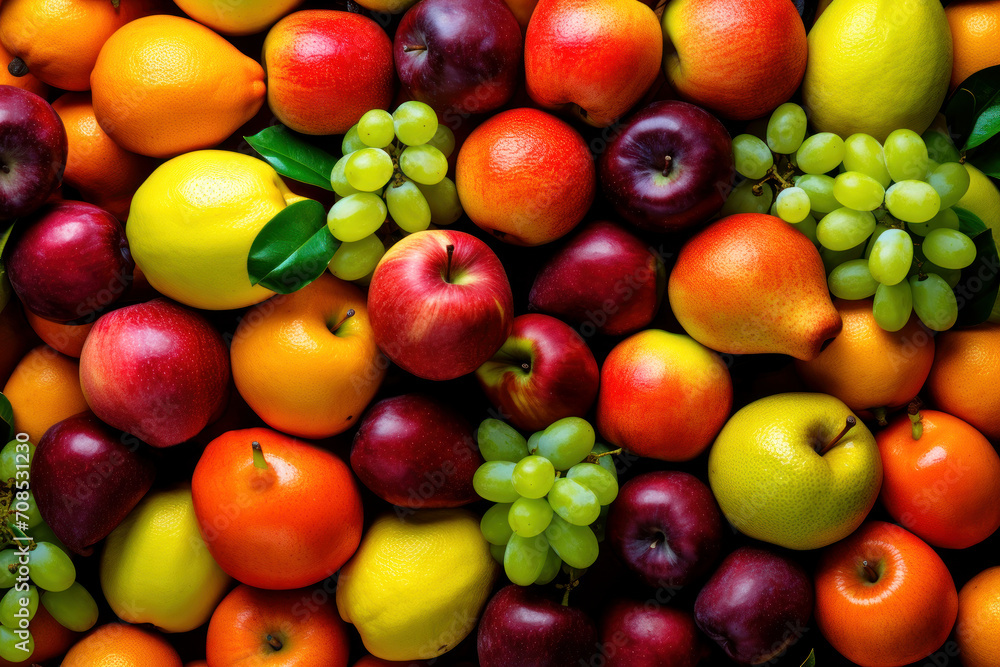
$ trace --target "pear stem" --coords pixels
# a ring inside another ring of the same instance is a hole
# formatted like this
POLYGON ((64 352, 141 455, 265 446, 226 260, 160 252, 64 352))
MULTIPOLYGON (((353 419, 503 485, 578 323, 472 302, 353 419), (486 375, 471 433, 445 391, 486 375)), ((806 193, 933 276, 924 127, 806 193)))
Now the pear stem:
POLYGON ((869 563, 866 559, 862 563, 862 567, 864 571, 865 575, 869 582, 874 583, 878 581, 879 577, 878 573, 875 570, 869 563))
POLYGON ((449 283, 451 282, 451 272, 453 256, 456 247, 452 244, 448 244, 446 248, 447 254, 447 266, 446 270, 445 281, 449 283))
POLYGON ((334 333, 340 329, 347 320, 355 315, 355 310, 352 308, 345 313, 344 317, 340 320, 336 326, 330 330, 334 333))
POLYGON ((266 636, 266 640, 271 647, 275 650, 279 650, 283 648, 282 642, 277 638, 269 634, 266 636))
POLYGON ((268 465, 264 457, 261 445, 258 441, 252 441, 252 454, 254 467, 263 470, 268 469, 268 465))
POLYGON ((857 424, 857 420, 853 415, 849 415, 846 419, 845 427, 831 440, 823 447, 817 453, 822 456, 841 440, 846 434, 849 431, 857 424))

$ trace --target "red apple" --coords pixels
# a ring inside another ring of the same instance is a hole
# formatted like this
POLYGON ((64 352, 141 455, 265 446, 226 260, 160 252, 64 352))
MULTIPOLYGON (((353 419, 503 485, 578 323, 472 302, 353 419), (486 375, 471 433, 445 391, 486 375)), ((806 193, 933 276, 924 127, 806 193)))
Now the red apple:
POLYGON ((87 337, 80 358, 81 387, 90 409, 103 421, 114 427, 132 434, 156 447, 165 447, 184 442, 198 433, 224 409, 230 380, 229 354, 221 336, 203 316, 164 298, 159 299, 118 309, 99 318, 87 337))
POLYGON ((694 667, 709 654, 703 637, 698 630, 691 613, 662 605, 653 605, 631 600, 619 600, 612 603, 603 616, 600 625, 601 652, 606 661, 602 663, 606 667, 694 667))
POLYGON ((474 371, 498 350, 510 334, 513 320, 513 297, 502 263, 487 245, 470 234, 451 230, 426 230, 406 236, 387 251, 373 272, 368 295, 369 314, 377 344, 394 363, 418 377, 434 380, 453 379, 474 371))
POLYGON ((525 314, 515 318, 511 335, 496 353, 475 372, 480 384, 493 406, 516 427, 530 431, 539 431, 560 418, 572 416, 583 417, 596 398, 599 384, 599 369, 593 354, 582 337, 568 325, 555 318, 540 314, 525 314))
POLYGON ((58 115, 42 97, 18 87, 0 84, 0 109, 4 109, 0 121, 0 220, 9 220, 29 214, 41 206, 61 184, 68 153, 67 136, 62 122, 58 115))

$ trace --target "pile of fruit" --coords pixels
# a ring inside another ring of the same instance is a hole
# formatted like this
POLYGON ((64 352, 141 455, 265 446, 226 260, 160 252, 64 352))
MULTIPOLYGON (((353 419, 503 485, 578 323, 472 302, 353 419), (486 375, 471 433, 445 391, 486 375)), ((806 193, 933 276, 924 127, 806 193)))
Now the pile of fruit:
POLYGON ((759 665, 1000 667, 1000 188, 1000 0, 270 0, 1 0, 0 5, 0 642, 0 667, 377 667, 382 665, 516 667, 759 665))

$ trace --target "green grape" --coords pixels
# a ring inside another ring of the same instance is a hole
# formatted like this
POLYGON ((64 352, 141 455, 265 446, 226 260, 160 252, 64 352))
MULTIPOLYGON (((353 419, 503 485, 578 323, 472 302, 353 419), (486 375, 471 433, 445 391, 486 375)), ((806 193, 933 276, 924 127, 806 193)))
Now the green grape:
POLYGON ((463 212, 462 206, 458 196, 456 185, 450 178, 446 177, 439 182, 429 185, 417 183, 417 186, 423 194, 430 208, 431 216, 431 222, 436 225, 443 226, 450 225, 459 219, 463 212))
POLYGON ((54 544, 65 552, 69 553, 69 549, 62 543, 46 523, 42 522, 37 525, 31 527, 31 535, 36 543, 44 541, 54 544))
POLYGON ((619 488, 616 477, 606 469, 598 464, 584 462, 576 465, 568 470, 566 478, 577 482, 592 492, 601 506, 609 505, 617 496, 619 488))
POLYGON ((48 542, 38 542, 30 554, 30 577, 37 585, 45 590, 57 592, 67 589, 72 584, 76 577, 76 569, 70 557, 58 547, 48 542))
POLYGON ((890 214, 902 221, 918 223, 929 221, 939 212, 941 202, 940 197, 933 187, 924 181, 912 180, 903 180, 895 183, 886 190, 885 203, 890 214))
POLYGON ((845 153, 845 143, 838 135, 828 132, 821 132, 806 138, 796 152, 794 161, 798 168, 806 174, 811 174, 815 175, 824 174, 834 169, 843 161, 845 153))
POLYGON ((389 214, 398 226, 406 232, 411 233, 427 229, 431 222, 431 211, 429 205, 422 192, 413 181, 405 179, 398 185, 394 183, 388 186, 385 191, 385 197, 389 214))
POLYGON ((545 535, 538 535, 528 538, 514 534, 506 547, 503 561, 505 573, 512 583, 522 586, 532 585, 540 575, 545 565, 549 547, 545 535))
POLYGON ((566 470, 583 460, 593 449, 596 435, 591 424, 584 419, 577 417, 566 417, 550 424, 547 428, 542 431, 537 443, 537 452, 528 447, 531 453, 536 453, 549 459, 557 470, 566 470))
POLYGON ((823 214, 831 212, 842 207, 833 194, 834 178, 824 175, 816 175, 804 174, 795 178, 794 182, 796 186, 806 191, 810 199, 812 210, 823 214))
POLYGON ((889 227, 883 224, 879 223, 871 235, 868 240, 864 257, 866 259, 870 258, 871 252, 873 248, 874 244, 881 235, 890 229, 889 227))
POLYGON ((437 115, 429 105, 416 101, 408 101, 400 104, 392 115, 395 133, 399 140, 407 146, 418 146, 426 143, 434 137, 438 127, 437 115))
POLYGON ((341 148, 342 150, 342 155, 346 155, 355 151, 369 147, 361 139, 358 133, 357 125, 353 125, 343 137, 341 148))
POLYGON ((761 139, 749 134, 741 134, 731 139, 736 171, 745 177, 754 180, 763 178, 773 164, 773 157, 769 148, 761 139))
POLYGON ((498 564, 503 565, 505 552, 506 548, 506 544, 498 545, 490 544, 489 548, 492 557, 498 564))
POLYGON ((384 187, 392 177, 394 168, 392 158, 383 150, 379 148, 364 148, 353 152, 346 162, 344 170, 348 184, 360 192, 374 192, 384 187))
POLYGON ((35 647, 33 635, 29 632, 26 642, 16 635, 12 629, 5 627, 0 627, 0 657, 11 662, 20 663, 25 662, 32 656, 35 647))
POLYGON ((562 561, 556 552, 550 548, 547 553, 545 563, 539 576, 534 583, 538 585, 544 585, 549 583, 555 579, 561 571, 562 561))
POLYGON ((15 585, 16 581, 16 573, 19 563, 17 550, 13 549, 4 549, 0 554, 0 589, 6 589, 15 585))
POLYGON ((810 213, 811 205, 808 193, 800 187, 792 187, 786 188, 779 192, 775 200, 774 206, 777 216, 789 223, 798 223, 804 220, 810 213))
POLYGON ((970 175, 964 165, 956 162, 946 162, 935 168, 930 174, 927 181, 933 187, 940 197, 940 209, 946 209, 952 207, 966 194, 970 185, 970 175))
POLYGON ((568 566, 578 569, 588 568, 595 562, 599 554, 599 546, 596 535, 589 527, 570 524, 557 515, 554 515, 551 523, 544 533, 551 547, 568 566))
POLYGON ((862 173, 872 178, 884 188, 888 188, 892 180, 887 169, 882 145, 873 136, 863 133, 857 133, 848 137, 845 141, 845 154, 843 162, 846 171, 862 173))
POLYGON ((868 260, 868 266, 873 278, 880 283, 887 285, 895 285, 905 279, 913 258, 913 244, 910 235, 905 231, 898 229, 890 229, 879 236, 873 247, 868 260))
POLYGON ((349 153, 338 159, 335 164, 331 174, 331 184, 335 193, 341 197, 346 197, 350 195, 359 193, 360 191, 351 186, 346 177, 345 170, 347 162, 354 153, 349 153))
POLYGON ((528 455, 525 438, 521 434, 508 424, 500 420, 492 418, 486 418, 479 426, 476 433, 476 437, 479 450, 485 461, 507 461, 516 463, 528 455))
POLYGON ((456 140, 454 134, 451 129, 447 126, 439 124, 434 136, 425 143, 436 148, 447 158, 453 153, 456 145, 456 140))
POLYGON ((512 505, 507 517, 510 527, 516 535, 523 537, 533 537, 542 533, 550 524, 553 514, 553 510, 549 502, 543 498, 522 498, 516 500, 512 505))
POLYGON ((936 130, 929 129, 923 133, 922 137, 927 148, 929 157, 939 163, 958 162, 962 157, 948 135, 936 130))
POLYGON ((843 206, 860 211, 871 211, 879 207, 884 199, 885 191, 881 184, 873 178, 860 172, 847 171, 835 177, 833 192, 834 196, 843 206))
POLYGON ((481 519, 480 526, 483 535, 487 542, 496 545, 505 545, 509 540, 512 533, 512 529, 508 520, 508 513, 513 503, 496 503, 486 510, 481 519))
POLYGON ((58 592, 46 591, 41 594, 41 604, 55 620, 65 627, 75 632, 85 632, 96 624, 98 617, 98 607, 93 597, 78 581, 64 591, 58 592))
POLYGON ((949 329, 957 322, 958 310, 956 296, 945 280, 936 274, 928 273, 923 281, 917 276, 910 277, 908 282, 912 293, 913 309, 925 326, 934 331, 944 331, 949 329))
POLYGON ((847 261, 834 268, 828 276, 828 283, 831 293, 838 298, 853 300, 868 298, 875 294, 878 284, 871 275, 868 265, 868 260, 859 258, 847 261))
POLYGON ((892 332, 897 331, 907 324, 912 310, 912 295, 909 282, 904 280, 894 285, 879 284, 873 299, 873 315, 876 322, 882 329, 892 332))
POLYGON ((24 472, 30 471, 30 462, 33 460, 36 446, 29 442, 23 443, 13 440, 6 444, 0 452, 0 479, 7 480, 15 479, 20 466, 20 470, 24 472))
POLYGON ((358 241, 376 232, 385 220, 387 208, 380 196, 370 193, 357 193, 342 198, 333 205, 327 215, 327 222, 333 236, 342 242, 353 242, 358 241))
MULTIPOLYGON (((613 455, 597 456, 597 464, 609 472, 614 478, 617 483, 618 478, 618 474, 613 455)), ((596 443, 592 451, 593 454, 598 455, 603 454, 612 450, 612 448, 603 443, 596 443)))
POLYGON ((858 211, 846 207, 842 207, 827 214, 819 221, 816 233, 820 244, 826 248, 836 251, 847 250, 855 247, 869 237, 876 227, 876 223, 873 213, 866 211, 858 211))
POLYGON ((384 254, 385 250, 383 243, 374 233, 358 241, 352 242, 342 242, 327 266, 333 275, 343 280, 350 281, 358 280, 370 274, 384 254))
POLYGON ((448 168, 447 159, 441 151, 430 145, 410 146, 403 150, 399 157, 399 166, 404 175, 418 183, 429 185, 438 183, 446 176, 448 168))
POLYGON ((818 224, 816 220, 812 215, 808 215, 804 220, 798 223, 788 223, 793 227, 805 235, 815 246, 819 246, 819 243, 817 235, 817 228, 818 224))
POLYGON ((37 506, 33 493, 29 493, 26 501, 28 506, 26 510, 19 512, 24 518, 30 529, 35 527, 43 522, 42 518, 37 506))
POLYGON ((556 480, 548 496, 548 501, 555 513, 570 523, 579 526, 588 526, 596 520, 600 511, 600 505, 594 492, 576 480, 563 477, 556 480))
POLYGON ((530 455, 516 463, 512 475, 512 485, 521 497, 534 499, 543 498, 549 491, 555 479, 555 470, 552 463, 544 456, 530 455))
POLYGON ((920 135, 910 129, 897 129, 888 135, 884 143, 884 150, 887 169, 893 181, 897 182, 924 178, 927 172, 928 158, 927 147, 920 135))
POLYGON ((926 235, 921 246, 924 254, 930 261, 946 269, 961 269, 972 264, 976 257, 976 248, 974 242, 968 236, 961 232, 953 229, 938 228, 933 230, 926 235))
POLYGON ((921 270, 925 275, 932 273, 937 274, 947 283, 950 288, 954 289, 961 279, 961 270, 955 269, 946 269, 937 265, 932 262, 925 260, 918 271, 911 271, 911 275, 918 274, 921 270))
POLYGON ((474 472, 473 483, 474 490, 483 498, 496 503, 513 503, 519 496, 512 486, 511 477, 515 464, 508 461, 486 461, 474 472))
POLYGON ((26 591, 19 591, 15 588, 9 589, 0 600, 0 623, 5 626, 13 628, 18 627, 18 620, 22 618, 33 619, 39 603, 39 593, 36 586, 28 586, 26 591))
POLYGON ((940 163, 929 159, 927 163, 927 171, 923 178, 918 180, 928 181, 931 175, 940 165, 940 163))
POLYGON ((804 110, 799 105, 792 103, 785 103, 774 109, 767 124, 766 135, 767 146, 773 151, 780 154, 792 154, 798 149, 804 140, 807 128, 807 118, 804 110))
POLYGON ((831 273, 836 267, 846 262, 862 258, 865 248, 865 241, 854 247, 844 250, 835 251, 825 247, 819 247, 820 255, 824 265, 824 269, 827 274, 831 273))
POLYGON ((389 146, 395 138, 393 119, 389 112, 381 109, 372 109, 362 115, 357 124, 357 133, 360 140, 367 146, 380 149, 389 146))
POLYGON ((774 200, 774 194, 770 186, 765 184, 761 186, 762 195, 758 196, 753 193, 754 182, 746 181, 733 189, 729 194, 720 212, 722 217, 740 213, 755 213, 762 214, 768 212, 774 200))
POLYGON ((960 222, 957 213, 951 208, 944 208, 937 213, 934 217, 923 223, 906 223, 907 229, 918 236, 926 236, 931 230, 942 228, 955 230, 959 230, 960 222))
POLYGON ((543 431, 538 431, 531 434, 527 440, 526 446, 529 453, 533 454, 537 453, 538 449, 538 444, 543 433, 543 431))

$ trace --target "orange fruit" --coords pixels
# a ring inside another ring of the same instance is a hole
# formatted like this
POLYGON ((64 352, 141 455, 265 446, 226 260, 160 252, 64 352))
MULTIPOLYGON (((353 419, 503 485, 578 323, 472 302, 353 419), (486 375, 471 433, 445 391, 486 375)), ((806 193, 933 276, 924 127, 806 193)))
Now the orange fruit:
POLYGON ((944 10, 950 27, 953 47, 953 63, 950 88, 953 92, 970 75, 984 68, 1000 64, 1000 0, 975 0, 951 3, 944 10))
POLYGON ((16 663, 0 658, 0 667, 11 667, 16 665, 22 667, 39 663, 43 663, 64 653, 74 644, 81 635, 64 627, 50 615, 43 605, 39 604, 35 615, 30 621, 30 630, 35 646, 29 661, 21 661, 16 663))
POLYGON ((184 667, 208 667, 207 661, 203 660, 198 660, 186 663, 185 663, 184 667))
POLYGON ((796 360, 796 368, 804 383, 812 390, 830 394, 840 399, 857 414, 864 416, 874 409, 894 409, 907 404, 917 395, 928 375, 934 356, 935 342, 914 315, 898 332, 887 332, 877 324, 872 313, 872 299, 850 300, 837 299, 834 304, 843 322, 842 330, 819 355, 810 361, 796 360))
POLYGON ((57 422, 88 409, 80 384, 78 361, 60 353, 46 345, 41 345, 28 352, 17 365, 2 391, 13 407, 15 431, 27 433, 30 441, 36 444, 47 429, 57 422))
POLYGON ((32 92, 46 99, 49 91, 49 86, 40 80, 33 74, 29 72, 22 76, 15 76, 10 73, 6 65, 13 60, 13 56, 0 44, 0 85, 12 85, 32 92))
POLYGON ((65 93, 53 102, 52 106, 63 122, 68 138, 68 153, 63 182, 77 190, 83 200, 105 209, 123 222, 127 219, 132 196, 136 190, 158 165, 157 160, 126 151, 117 145, 104 131, 97 122, 89 92, 65 93))
POLYGON ((363 657, 354 663, 353 667, 421 667, 431 664, 427 661, 422 660, 412 661, 391 661, 369 655, 363 657))
POLYGON ((185 18, 166 15, 143 17, 126 25, 109 38, 97 59, 91 78, 94 111, 101 128, 124 150, 154 157, 170 157, 189 151, 216 146, 253 116, 263 104, 265 94, 264 71, 260 64, 243 54, 222 37, 205 26, 185 18))
POLYGON ((51 321, 26 311, 25 315, 28 322, 39 338, 56 351, 71 357, 79 359, 81 354, 84 342, 90 330, 93 326, 94 322, 78 325, 70 325, 51 321))
POLYGON ((364 295, 358 287, 324 272, 319 279, 292 294, 275 297, 256 306, 245 314, 232 340, 231 359, 235 384, 240 394, 255 412, 271 427, 296 436, 317 439, 341 433, 356 423, 380 386, 388 365, 375 343, 364 295))
POLYGON ((565 235, 581 221, 594 199, 596 186, 595 166, 588 148, 580 134, 565 122, 545 112, 528 107, 503 112, 491 117, 474 130, 461 146, 456 165, 456 185, 463 208, 475 224, 503 241, 517 245, 532 246, 550 242, 565 235))
POLYGON ((1000 566, 994 566, 980 572, 966 583, 959 592, 958 601, 958 618, 956 624, 955 633, 962 665, 966 667, 1000 667, 1000 657, 997 652, 997 648, 1000 644, 1000 566))
MULTIPOLYGON (((64 90, 83 91, 90 88, 90 77, 103 45, 116 30, 133 20, 156 12, 160 5, 159 0, 132 0, 120 3, 118 9, 108 0, 5 0, 0 7, 0 42, 10 54, 23 60, 30 73, 47 84, 64 90)), ((6 67, 8 60, 1 64, 6 67)))
POLYGON ((926 385, 926 390, 936 407, 967 422, 992 441, 1000 440, 1000 392, 996 391, 1000 378, 1000 323, 984 323, 972 328, 949 330, 938 335, 934 360, 926 385))
POLYGON ((920 434, 917 439, 909 416, 902 415, 876 434, 884 471, 880 500, 895 520, 928 543, 940 547, 962 549, 983 541, 1000 527, 1000 457, 986 438, 964 421, 940 411, 924 410, 919 413, 920 434))
POLYGON ((176 650, 158 633, 120 622, 114 622, 99 626, 72 647, 59 667, 182 667, 182 662, 176 650))

